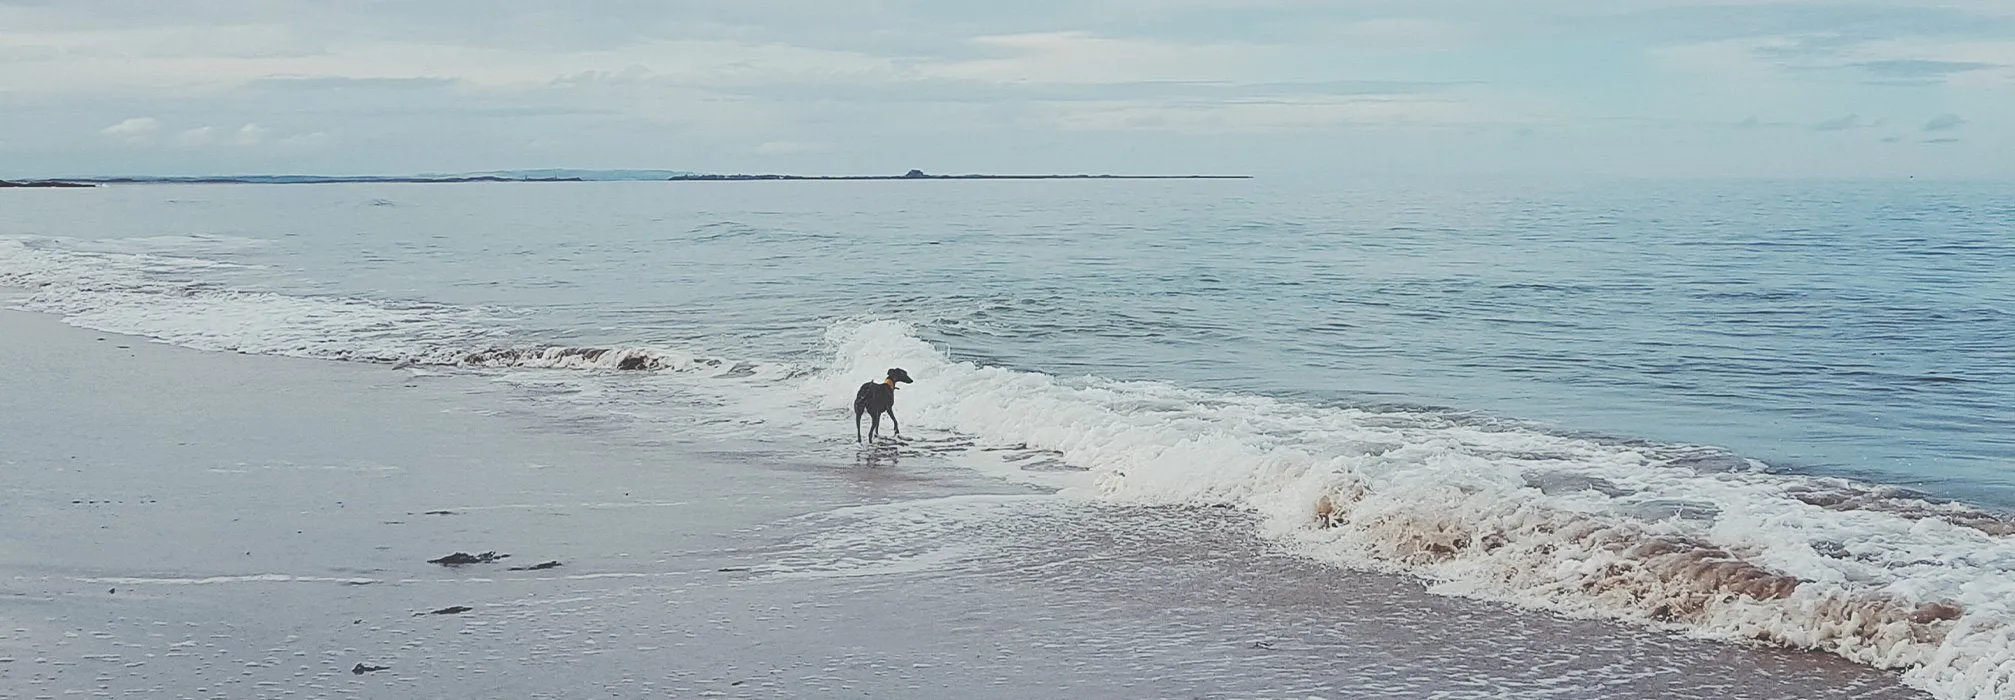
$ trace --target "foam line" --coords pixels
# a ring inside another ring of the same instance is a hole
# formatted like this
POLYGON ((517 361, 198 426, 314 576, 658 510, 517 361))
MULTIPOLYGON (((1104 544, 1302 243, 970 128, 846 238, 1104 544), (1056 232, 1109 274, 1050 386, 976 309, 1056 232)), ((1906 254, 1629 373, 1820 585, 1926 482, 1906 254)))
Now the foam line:
POLYGON ((1677 629, 1709 637, 1754 640, 1825 651, 1877 667, 1905 670, 1908 682, 1946 698, 2015 697, 2015 538, 2008 519, 1979 509, 1931 502, 1893 487, 1769 473, 1740 458, 1699 446, 1620 444, 1432 413, 1313 406, 1263 397, 1212 393, 1152 382, 1069 379, 954 361, 896 321, 837 324, 827 336, 833 358, 829 369, 804 380, 800 390, 826 410, 845 410, 855 385, 899 365, 918 380, 898 394, 906 421, 953 430, 987 442, 1058 451, 1065 462, 1092 470, 1089 482, 1064 494, 1115 503, 1241 507, 1260 514, 1266 535, 1320 560, 1429 578, 1437 591, 1677 629), (1744 465, 1733 469, 1704 469, 1705 464, 1744 465))

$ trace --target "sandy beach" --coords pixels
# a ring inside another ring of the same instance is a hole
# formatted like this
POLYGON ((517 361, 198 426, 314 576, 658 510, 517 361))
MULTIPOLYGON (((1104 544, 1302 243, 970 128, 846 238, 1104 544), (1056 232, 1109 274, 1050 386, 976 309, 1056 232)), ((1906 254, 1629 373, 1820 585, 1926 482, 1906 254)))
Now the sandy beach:
POLYGON ((51 317, 0 311, 0 533, 0 696, 13 697, 619 697, 1237 697, 1918 698, 1889 675, 1818 654, 1752 649, 1430 595, 1416 581, 1329 568, 1268 550, 1236 513, 1117 508, 1066 502, 919 458, 877 467, 784 458, 760 446, 561 421, 512 408, 511 389, 478 374, 427 376, 386 366, 202 352, 62 325, 51 317), (457 567, 428 562, 447 554, 495 552, 509 557, 457 567))

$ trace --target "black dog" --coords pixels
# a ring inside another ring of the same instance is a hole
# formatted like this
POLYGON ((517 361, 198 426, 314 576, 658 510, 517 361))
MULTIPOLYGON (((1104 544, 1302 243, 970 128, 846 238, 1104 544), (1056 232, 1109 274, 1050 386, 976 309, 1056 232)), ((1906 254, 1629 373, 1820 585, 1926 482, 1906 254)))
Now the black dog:
POLYGON ((860 419, 864 413, 869 415, 872 421, 866 440, 871 443, 877 435, 881 415, 886 413, 891 421, 894 434, 900 437, 900 427, 893 412, 894 394, 897 383, 914 383, 902 368, 891 368, 883 381, 865 383, 859 388, 854 403, 854 411, 856 420, 857 442, 863 441, 860 431, 860 419))

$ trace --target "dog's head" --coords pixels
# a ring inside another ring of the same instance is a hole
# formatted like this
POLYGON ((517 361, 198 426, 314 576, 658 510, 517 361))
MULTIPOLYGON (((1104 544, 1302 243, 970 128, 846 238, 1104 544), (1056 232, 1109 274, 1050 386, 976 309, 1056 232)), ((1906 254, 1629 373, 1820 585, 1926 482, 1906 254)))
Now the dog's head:
POLYGON ((902 368, 892 368, 887 371, 886 377, 891 384, 898 383, 913 383, 912 379, 902 368))

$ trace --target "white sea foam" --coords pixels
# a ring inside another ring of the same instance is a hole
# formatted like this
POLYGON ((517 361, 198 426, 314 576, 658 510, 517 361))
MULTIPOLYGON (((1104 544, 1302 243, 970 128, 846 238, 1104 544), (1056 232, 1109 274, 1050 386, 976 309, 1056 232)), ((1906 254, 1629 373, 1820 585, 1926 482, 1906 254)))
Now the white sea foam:
POLYGON ((194 577, 92 577, 75 579, 82 582, 98 584, 143 585, 208 585, 238 583, 338 583, 352 585, 365 585, 379 582, 375 579, 352 577, 301 576, 288 574, 266 573, 258 574, 194 577))
MULTIPOLYGON (((190 256, 240 252, 268 248, 272 242, 266 239, 216 234, 185 234, 119 238, 87 239, 61 239, 64 247, 76 250, 118 254, 145 254, 190 256)), ((55 242, 57 239, 39 239, 45 242, 55 242)), ((229 264, 214 261, 212 264, 229 264)))
POLYGON ((257 240, 202 236, 84 241, 32 238, 0 238, 0 287, 24 287, 32 292, 17 303, 20 308, 59 315, 69 324, 105 331, 149 337, 196 349, 343 360, 466 367, 667 371, 725 376, 750 376, 762 368, 672 349, 643 346, 614 348, 511 344, 508 321, 495 311, 429 303, 327 295, 301 295, 231 289, 207 280, 220 270, 244 267, 233 263, 159 252, 165 250, 211 251, 258 246, 257 240))
MULTIPOLYGON (((501 343, 507 327, 485 310, 360 298, 295 296, 229 289, 205 280, 230 265, 177 252, 230 242, 174 242, 103 251, 39 239, 0 238, 0 285, 28 288, 22 307, 61 315, 72 324, 214 350, 481 368, 663 370, 633 388, 650 393, 659 381, 677 381, 701 400, 777 430, 826 436, 827 424, 803 421, 806 401, 823 417, 845 413, 859 384, 900 365, 919 381, 903 386, 897 403, 912 432, 951 431, 933 451, 990 471, 1051 485, 1068 498, 1166 506, 1232 505, 1258 513, 1266 535, 1320 560, 1428 577, 1439 591, 1689 630, 1699 634, 1820 649, 1879 667, 1904 669, 1910 682, 1946 698, 2015 698, 2015 525, 1993 514, 1868 484, 1767 473, 1724 453, 1698 448, 1605 442, 1430 413, 1329 407, 1141 382, 1055 377, 952 360, 897 322, 843 323, 830 331, 833 359, 823 371, 800 378, 788 365, 735 362, 662 347, 590 348, 501 343), (1026 457, 1087 471, 1026 470, 1026 457)), ((809 562, 802 575, 834 575, 932 565, 966 553, 944 549, 913 552, 905 561, 809 562)), ((632 396, 627 382, 588 398, 601 411, 662 399, 663 393, 632 396)), ((876 551, 887 543, 834 543, 826 549, 876 551)))
POLYGON ((803 515, 805 534, 752 570, 763 575, 792 578, 834 578, 912 573, 941 568, 992 555, 1003 543, 1002 531, 1029 524, 1031 516, 1063 504, 1053 495, 963 495, 949 497, 850 507, 803 515))
POLYGON ((46 239, 0 238, 0 286, 27 287, 32 293, 18 303, 21 308, 59 315, 70 324, 106 331, 146 336, 197 349, 326 358, 394 361, 441 353, 452 347, 475 347, 498 334, 480 312, 437 304, 413 304, 335 296, 305 296, 225 289, 205 279, 235 264, 201 258, 132 251, 151 247, 129 240, 115 246, 46 239))
POLYGON ((1415 413, 1311 406, 1261 397, 1218 394, 1155 383, 1062 378, 953 361, 894 321, 840 325, 829 334, 835 357, 829 370, 804 381, 803 389, 828 411, 848 406, 857 383, 899 365, 917 379, 898 396, 906 420, 970 434, 985 442, 1058 451, 1069 464, 1091 469, 1092 480, 1066 495, 1122 503, 1242 507, 1260 514, 1267 534, 1318 559, 1434 579, 1437 591, 1677 628, 1712 637, 1755 640, 1822 650, 1874 666, 1905 670, 1907 681, 1945 698, 2015 698, 2015 541, 1992 513, 1909 498, 1846 482, 1746 470, 1701 470, 1702 448, 1613 443, 1415 413))

